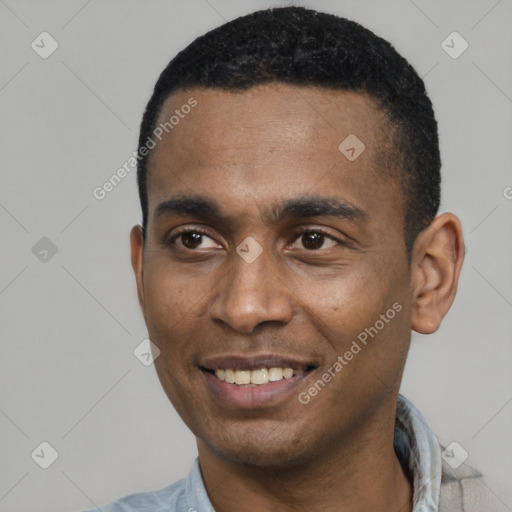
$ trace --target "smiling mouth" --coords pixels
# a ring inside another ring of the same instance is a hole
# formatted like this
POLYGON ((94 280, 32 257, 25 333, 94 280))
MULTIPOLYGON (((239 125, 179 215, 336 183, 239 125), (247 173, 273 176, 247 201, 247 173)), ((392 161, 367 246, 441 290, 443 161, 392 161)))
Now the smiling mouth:
POLYGON ((210 373, 223 382, 242 387, 252 387, 264 385, 270 382, 276 382, 294 377, 302 376, 316 368, 313 366, 309 366, 305 368, 297 369, 289 367, 276 367, 251 369, 243 369, 221 368, 212 369, 202 368, 202 370, 210 373))

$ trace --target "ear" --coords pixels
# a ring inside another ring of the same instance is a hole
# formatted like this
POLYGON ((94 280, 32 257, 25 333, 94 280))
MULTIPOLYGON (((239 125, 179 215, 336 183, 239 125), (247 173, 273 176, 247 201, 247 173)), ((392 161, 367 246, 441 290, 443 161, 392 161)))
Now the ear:
POLYGON ((135 276, 139 303, 144 316, 145 317, 144 289, 143 282, 143 271, 144 263, 143 259, 144 253, 144 243, 142 231, 142 226, 138 225, 134 225, 130 232, 131 259, 131 263, 135 276))
POLYGON ((411 328, 420 334, 429 334, 435 332, 439 327, 443 318, 451 307, 456 294, 459 277, 464 258, 464 242, 461 224, 458 218, 452 213, 445 213, 436 217, 428 227, 420 233, 414 245, 411 263, 411 281, 412 309, 411 328))

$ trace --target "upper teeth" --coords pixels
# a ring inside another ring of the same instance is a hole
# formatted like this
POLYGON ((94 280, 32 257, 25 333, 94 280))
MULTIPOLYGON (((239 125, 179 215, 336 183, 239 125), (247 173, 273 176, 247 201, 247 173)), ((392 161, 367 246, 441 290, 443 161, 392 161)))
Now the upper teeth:
POLYGON ((274 367, 269 369, 265 368, 251 370, 216 369, 215 374, 217 378, 228 383, 240 385, 258 385, 289 378, 295 375, 299 375, 303 374, 303 370, 295 370, 291 368, 280 368, 274 367))

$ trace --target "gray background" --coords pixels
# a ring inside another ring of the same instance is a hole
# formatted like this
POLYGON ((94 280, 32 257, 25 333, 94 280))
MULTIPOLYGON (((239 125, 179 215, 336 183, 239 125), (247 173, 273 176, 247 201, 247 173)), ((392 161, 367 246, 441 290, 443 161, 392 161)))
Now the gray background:
MULTIPOLYGON (((135 151, 140 118, 157 76, 173 55, 198 35, 226 21, 253 10, 286 2, 209 0, 171 1, 28 1, 0 0, 0 73, 1 161, 0 216, 1 238, 0 293, 2 352, 0 363, 0 511, 67 511, 90 508, 131 492, 161 488, 186 475, 196 454, 195 441, 169 404, 151 366, 145 367, 132 353, 147 334, 139 308, 129 258, 128 230, 141 220, 134 171, 100 202, 91 193, 112 175, 135 151), (58 451, 58 459, 45 471, 30 456, 43 440, 58 451), (30 46, 43 30, 49 32, 60 47, 44 60, 30 46), (39 242, 43 236, 51 240, 58 250, 40 261, 46 241, 39 242)), ((424 78, 439 120, 444 174, 442 211, 455 211, 463 223, 468 251, 455 304, 438 332, 429 336, 415 335, 401 392, 417 404, 442 442, 458 441, 469 453, 468 463, 485 473, 485 486, 512 511, 512 372, 511 323, 512 313, 512 240, 510 231, 512 208, 511 142, 512 64, 512 0, 444 1, 338 1, 300 3, 354 19, 392 42, 424 78), (453 60, 440 44, 454 30, 470 43, 466 52, 453 60)))

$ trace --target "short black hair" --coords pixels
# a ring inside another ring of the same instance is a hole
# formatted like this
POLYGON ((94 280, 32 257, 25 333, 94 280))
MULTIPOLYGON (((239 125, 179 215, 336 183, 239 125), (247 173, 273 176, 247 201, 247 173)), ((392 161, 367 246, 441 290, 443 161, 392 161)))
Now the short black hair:
POLYGON ((173 58, 160 75, 144 113, 140 129, 138 163, 138 187, 143 216, 143 232, 146 239, 148 212, 147 179, 149 152, 140 153, 154 131, 163 104, 173 91, 195 88, 216 88, 231 91, 242 91, 257 85, 274 82, 300 86, 317 86, 331 89, 365 92, 375 100, 384 113, 391 131, 394 153, 404 196, 404 239, 409 258, 418 233, 427 227, 437 214, 440 201, 440 157, 437 125, 431 102, 427 95, 423 81, 406 59, 399 54, 390 43, 354 21, 306 8, 295 6, 260 10, 226 23, 197 38, 173 58))

